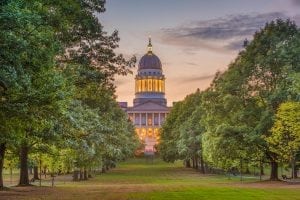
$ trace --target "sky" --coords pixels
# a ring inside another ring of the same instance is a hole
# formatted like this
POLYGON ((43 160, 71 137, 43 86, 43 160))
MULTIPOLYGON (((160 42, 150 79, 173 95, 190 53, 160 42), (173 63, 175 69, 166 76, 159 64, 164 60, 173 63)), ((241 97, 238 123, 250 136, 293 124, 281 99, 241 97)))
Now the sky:
POLYGON ((149 35, 152 39, 153 51, 160 59, 162 63, 163 71, 166 77, 166 97, 168 101, 168 105, 172 105, 172 102, 183 100, 185 96, 199 89, 204 90, 209 86, 216 72, 225 70, 230 62, 232 62, 242 48, 245 38, 251 40, 254 33, 264 27, 266 22, 279 18, 285 19, 290 18, 300 25, 300 0, 208 0, 107 0, 106 7, 106 11, 98 16, 100 21, 109 34, 118 29, 120 38, 119 47, 116 52, 121 53, 126 57, 137 56, 137 63, 132 75, 127 75, 126 77, 116 76, 116 93, 118 101, 127 101, 130 106, 134 98, 134 78, 136 74, 139 59, 145 54, 149 35))

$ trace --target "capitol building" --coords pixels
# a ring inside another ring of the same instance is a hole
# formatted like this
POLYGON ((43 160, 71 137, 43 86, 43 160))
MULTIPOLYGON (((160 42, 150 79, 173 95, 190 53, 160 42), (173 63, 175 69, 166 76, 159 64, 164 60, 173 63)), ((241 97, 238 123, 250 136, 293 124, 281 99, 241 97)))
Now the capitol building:
POLYGON ((128 114, 129 119, 133 122, 137 134, 140 139, 145 145, 144 153, 156 152, 155 145, 159 143, 160 137, 159 130, 170 110, 170 107, 167 106, 167 101, 165 97, 165 77, 163 73, 162 66, 160 59, 153 53, 153 47, 152 49, 151 39, 149 39, 149 43, 147 49, 147 53, 141 58, 139 62, 137 74, 135 78, 135 96, 132 107, 127 107, 127 102, 120 102, 120 105, 124 111, 128 114))

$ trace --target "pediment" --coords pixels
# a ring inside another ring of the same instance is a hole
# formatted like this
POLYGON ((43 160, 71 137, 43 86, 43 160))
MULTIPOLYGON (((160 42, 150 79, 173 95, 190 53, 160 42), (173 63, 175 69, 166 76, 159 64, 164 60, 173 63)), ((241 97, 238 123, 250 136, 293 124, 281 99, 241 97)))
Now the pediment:
POLYGON ((137 105, 138 106, 129 107, 127 111, 169 111, 169 108, 167 106, 161 105, 151 101, 147 101, 147 102, 137 105))

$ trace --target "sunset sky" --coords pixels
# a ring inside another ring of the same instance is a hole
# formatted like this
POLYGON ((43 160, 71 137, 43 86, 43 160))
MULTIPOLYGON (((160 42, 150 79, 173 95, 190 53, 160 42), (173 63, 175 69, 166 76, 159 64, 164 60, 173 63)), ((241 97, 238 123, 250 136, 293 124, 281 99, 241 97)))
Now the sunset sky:
MULTIPOLYGON (((296 21, 300 26, 300 0, 211 0, 209 1, 203 0, 107 0, 106 7, 106 12, 99 16, 101 23, 110 34, 113 30, 118 30, 121 39, 120 44, 120 48, 116 51, 129 57, 135 55, 139 61, 140 57, 145 54, 149 34, 152 38, 153 51, 161 60, 166 78, 166 95, 169 106, 174 101, 182 100, 188 94, 194 92, 198 87, 202 90, 208 87, 214 75, 218 71, 225 70, 228 65, 235 57, 241 48, 245 38, 252 39, 253 33, 263 27, 266 22, 277 18, 281 18, 285 19, 290 18, 296 21)), ((134 95, 134 77, 136 73, 137 66, 133 74, 126 77, 117 77, 116 80, 118 101, 127 101, 131 106, 134 95)))

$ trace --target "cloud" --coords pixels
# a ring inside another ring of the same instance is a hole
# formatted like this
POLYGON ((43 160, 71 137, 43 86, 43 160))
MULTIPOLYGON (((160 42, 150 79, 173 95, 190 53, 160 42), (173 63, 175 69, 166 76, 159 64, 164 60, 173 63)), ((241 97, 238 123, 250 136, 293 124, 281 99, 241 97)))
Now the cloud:
POLYGON ((195 66, 199 66, 199 64, 191 62, 186 62, 187 65, 195 66))
POLYGON ((183 83, 187 84, 185 83, 190 83, 195 82, 202 81, 206 80, 211 79, 216 75, 214 74, 210 74, 212 75, 204 75, 196 76, 188 77, 184 77, 176 78, 176 81, 179 82, 183 83))
POLYGON ((241 40, 242 39, 234 41, 228 43, 228 44, 224 46, 226 49, 233 50, 238 50, 242 48, 243 48, 244 43, 245 39, 241 40))
POLYGON ((161 30, 160 34, 161 42, 171 45, 175 45, 180 46, 186 48, 191 48, 196 49, 203 48, 214 51, 218 51, 239 50, 243 48, 243 42, 246 38, 251 39, 253 34, 257 31, 264 27, 267 22, 280 18, 285 19, 289 18, 285 13, 279 12, 271 12, 262 14, 256 13, 244 14, 228 15, 224 17, 214 19, 206 20, 202 20, 193 22, 183 25, 171 28, 166 28, 161 30))
POLYGON ((295 21, 297 25, 300 25, 300 14, 296 15, 293 17, 294 22, 295 21))
POLYGON ((291 3, 296 6, 300 6, 300 0, 291 0, 291 3))

